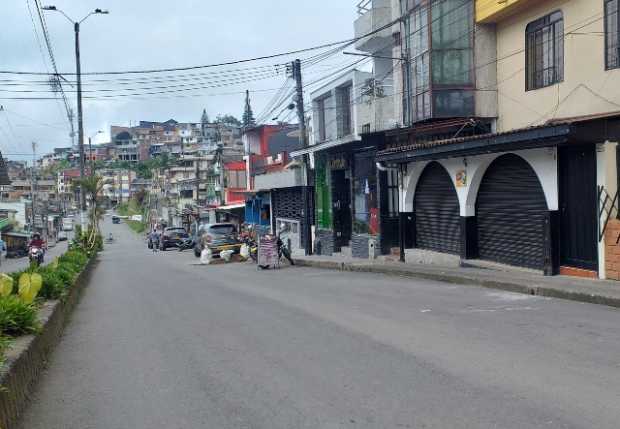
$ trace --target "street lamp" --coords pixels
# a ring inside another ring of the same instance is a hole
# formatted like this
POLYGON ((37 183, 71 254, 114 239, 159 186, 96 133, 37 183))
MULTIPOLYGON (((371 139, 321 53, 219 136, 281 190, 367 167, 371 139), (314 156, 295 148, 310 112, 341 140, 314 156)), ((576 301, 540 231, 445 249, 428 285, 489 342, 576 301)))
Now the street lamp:
MULTIPOLYGON (((84 139, 83 120, 82 97, 81 72, 80 53, 79 40, 80 24, 94 14, 107 14, 110 12, 98 8, 88 14, 79 21, 74 21, 63 11, 52 5, 43 6, 42 10, 58 12, 62 14, 74 26, 75 40, 76 71, 77 89, 78 124, 78 132, 80 159, 80 179, 84 180, 84 139)), ((84 213, 86 206, 85 195, 80 186, 80 218, 82 230, 84 228, 84 213)))

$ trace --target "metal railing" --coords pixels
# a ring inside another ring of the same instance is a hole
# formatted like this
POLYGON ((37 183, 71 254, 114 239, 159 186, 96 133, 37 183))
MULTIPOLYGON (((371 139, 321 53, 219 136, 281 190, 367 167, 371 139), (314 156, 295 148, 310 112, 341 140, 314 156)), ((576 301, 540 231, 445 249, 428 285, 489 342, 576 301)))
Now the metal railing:
MULTIPOLYGON (((598 186, 598 204, 599 229, 598 227, 599 235, 599 243, 603 240, 609 222, 612 218, 618 218, 620 214, 619 209, 619 193, 617 192, 613 195, 609 194, 607 190, 604 186, 598 186)), ((620 236, 616 239, 616 245, 620 240, 620 236)))
POLYGON ((360 16, 365 14, 370 11, 371 11, 372 7, 372 0, 361 0, 357 5, 357 12, 360 16))

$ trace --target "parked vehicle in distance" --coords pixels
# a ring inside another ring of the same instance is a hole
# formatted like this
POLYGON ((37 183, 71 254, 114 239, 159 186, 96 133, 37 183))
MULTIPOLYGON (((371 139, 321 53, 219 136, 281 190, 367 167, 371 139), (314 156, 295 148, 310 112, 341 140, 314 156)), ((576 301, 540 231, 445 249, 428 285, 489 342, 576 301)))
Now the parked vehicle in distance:
POLYGON ((112 223, 115 224, 120 224, 120 218, 117 216, 112 216, 112 223))
POLYGON ((238 238, 236 225, 231 223, 219 223, 217 224, 205 224, 200 226, 197 231, 198 238, 195 242, 194 253, 196 257, 200 256, 206 245, 212 251, 212 256, 217 257, 223 251, 232 249, 235 254, 239 254, 242 243, 238 238))
POLYGON ((59 231, 57 235, 57 241, 64 241, 68 240, 68 234, 64 231, 59 231))
POLYGON ((176 227, 168 227, 162 232, 160 240, 160 250, 164 251, 171 247, 177 247, 185 240, 189 238, 189 234, 187 232, 184 228, 176 227))
POLYGON ((69 217, 65 217, 62 221, 62 230, 65 231, 72 231, 73 229, 73 219, 69 217))

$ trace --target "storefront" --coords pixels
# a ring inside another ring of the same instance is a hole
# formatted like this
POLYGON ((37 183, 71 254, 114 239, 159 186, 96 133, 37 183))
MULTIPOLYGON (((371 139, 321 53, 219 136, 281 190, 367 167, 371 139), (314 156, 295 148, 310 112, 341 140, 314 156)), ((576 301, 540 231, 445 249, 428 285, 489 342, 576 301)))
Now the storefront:
POLYGON ((401 253, 414 255, 419 252, 441 255, 453 255, 462 261, 482 260, 531 269, 550 275, 559 273, 606 278, 605 254, 611 250, 603 240, 607 223, 618 214, 616 144, 620 136, 620 122, 614 117, 574 119, 570 121, 498 134, 485 134, 445 140, 407 140, 407 144, 396 145, 378 154, 378 160, 387 165, 399 165, 403 174, 400 210, 401 216, 400 237, 401 253), (614 212, 613 216, 601 216, 607 211, 614 212))

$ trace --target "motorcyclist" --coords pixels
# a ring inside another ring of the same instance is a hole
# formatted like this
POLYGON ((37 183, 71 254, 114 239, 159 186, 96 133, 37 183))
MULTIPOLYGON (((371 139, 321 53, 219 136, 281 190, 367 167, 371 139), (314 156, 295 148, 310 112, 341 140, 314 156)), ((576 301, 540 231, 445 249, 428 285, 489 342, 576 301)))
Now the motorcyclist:
POLYGON ((39 248, 43 250, 44 250, 45 246, 45 242, 38 233, 34 233, 31 238, 30 244, 29 246, 30 248, 35 247, 39 248))

